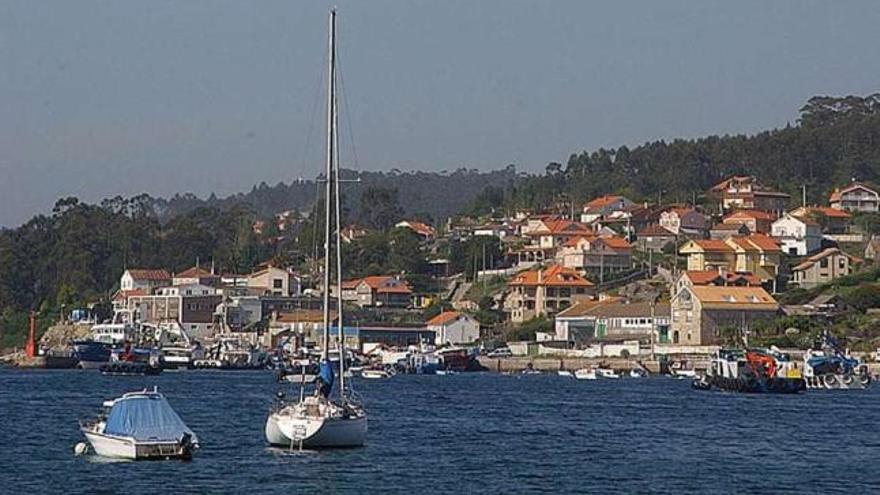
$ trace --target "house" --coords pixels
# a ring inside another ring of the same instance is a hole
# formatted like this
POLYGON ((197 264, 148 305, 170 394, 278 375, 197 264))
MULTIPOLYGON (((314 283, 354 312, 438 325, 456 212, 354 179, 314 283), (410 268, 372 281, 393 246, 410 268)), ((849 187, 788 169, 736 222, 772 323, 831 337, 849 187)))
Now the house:
POLYGON ((706 216, 692 208, 682 207, 673 207, 660 213, 659 225, 676 234, 685 235, 696 237, 703 237, 705 233, 707 222, 706 216))
POLYGON ((120 279, 120 291, 129 291, 141 289, 151 292, 157 288, 170 285, 172 281, 172 277, 168 271, 163 269, 126 269, 120 279))
POLYGON ((551 314, 569 307, 575 302, 588 299, 594 284, 573 269, 554 264, 546 268, 541 267, 523 272, 515 276, 508 284, 509 292, 504 302, 504 309, 510 313, 511 322, 521 323, 536 317, 551 314))
POLYGON ((791 215, 800 218, 808 218, 820 224, 824 234, 842 234, 847 233, 851 219, 851 215, 847 211, 826 207, 800 207, 790 212, 791 215))
POLYGON ((679 249, 680 254, 687 256, 687 269, 693 271, 700 271, 725 269, 734 272, 750 272, 758 277, 765 283, 775 284, 781 262, 781 249, 775 240, 762 234, 754 234, 744 237, 730 237, 724 240, 691 240, 679 249))
POLYGON ((125 309, 135 312, 142 323, 150 323, 155 324, 167 321, 177 321, 190 337, 198 339, 208 338, 221 329, 215 325, 215 312, 218 305, 222 302, 223 297, 212 292, 214 287, 199 285, 186 285, 158 289, 154 294, 130 295, 125 303, 125 309))
POLYGON ((646 302, 629 302, 614 299, 599 301, 586 301, 578 303, 556 315, 555 322, 555 338, 559 340, 583 344, 598 339, 641 339, 650 341, 652 332, 656 342, 664 343, 669 339, 670 307, 668 303, 651 304, 646 302))
POLYGON ((677 238, 675 233, 657 224, 653 224, 648 226, 637 232, 636 244, 639 250, 644 251, 650 251, 659 252, 668 246, 674 246, 677 238))
POLYGON ((626 197, 618 195, 606 195, 594 199, 586 203, 582 209, 581 222, 586 223, 591 223, 596 220, 611 215, 612 213, 625 211, 632 208, 635 204, 626 197))
POLYGON ((564 267, 584 271, 593 271, 599 273, 627 270, 632 268, 632 247, 625 239, 618 237, 605 237, 579 236, 571 239, 558 249, 555 260, 564 267))
POLYGON ((368 235, 369 232, 366 228, 356 224, 349 224, 348 226, 344 227, 340 233, 341 240, 347 244, 350 244, 368 235))
POLYGON ((395 228, 404 228, 413 231, 421 240, 426 241, 433 240, 436 236, 436 231, 431 226, 421 222, 413 220, 405 220, 395 224, 395 228))
POLYGON ((708 194, 718 200, 720 210, 725 211, 740 209, 758 210, 768 212, 778 217, 785 211, 790 195, 773 190, 760 183, 755 176, 733 176, 717 184, 710 189, 708 194))
POLYGON ((770 234, 773 221, 779 216, 775 214, 757 210, 741 210, 730 213, 722 218, 722 223, 730 225, 745 225, 751 233, 770 234))
POLYGON ((412 291, 406 282, 395 276, 369 276, 359 279, 343 281, 342 286, 342 301, 350 301, 362 307, 373 306, 396 307, 401 308, 410 307, 412 291))
POLYGON ((717 223, 709 231, 709 239, 723 240, 733 236, 748 236, 751 232, 745 223, 717 223))
POLYGON ((694 271, 718 270, 720 268, 725 268, 731 270, 736 261, 735 253, 732 247, 724 240, 707 239, 705 240, 692 240, 686 243, 679 249, 679 253, 687 257, 687 270, 694 271))
POLYGON ((435 335, 435 345, 442 346, 447 344, 456 345, 473 343, 480 338, 480 324, 472 316, 456 311, 444 311, 426 322, 427 330, 432 330, 435 335))
POLYGON ((686 287, 703 286, 743 286, 762 287, 761 279, 748 272, 734 272, 723 269, 718 270, 712 270, 694 271, 686 270, 681 274, 676 282, 674 292, 677 292, 686 287))
POLYGON ((213 269, 210 271, 201 268, 198 264, 182 272, 173 274, 172 279, 172 285, 203 285, 215 287, 220 284, 220 276, 213 273, 213 269))
POLYGON ((708 286, 685 287, 678 291, 671 300, 671 337, 668 344, 700 346, 718 345, 731 340, 739 341, 742 334, 748 331, 758 322, 775 318, 779 312, 779 304, 761 287, 723 286, 708 286), (733 332, 733 335, 725 335, 725 332, 733 332))
POLYGON ((874 189, 860 182, 854 182, 843 188, 837 188, 830 194, 830 206, 834 209, 852 212, 878 212, 880 209, 880 194, 874 189))
POLYGON ((272 294, 278 296, 293 296, 300 295, 302 291, 302 285, 301 280, 296 274, 291 271, 269 265, 265 268, 250 274, 247 278, 247 286, 261 291, 265 294, 272 294))
POLYGON ((542 221, 543 227, 537 229, 528 234, 533 240, 533 244, 545 249, 550 249, 559 247, 575 237, 592 235, 593 231, 587 224, 563 219, 548 219, 542 221))
POLYGON ((854 263, 858 260, 836 248, 829 248, 811 256, 792 268, 792 282, 802 288, 809 289, 832 281, 839 277, 850 275, 854 263))
POLYGON ((772 223, 771 232, 772 237, 780 242, 784 253, 793 256, 803 256, 817 251, 821 248, 822 240, 822 228, 815 220, 807 216, 797 217, 787 213, 772 223))

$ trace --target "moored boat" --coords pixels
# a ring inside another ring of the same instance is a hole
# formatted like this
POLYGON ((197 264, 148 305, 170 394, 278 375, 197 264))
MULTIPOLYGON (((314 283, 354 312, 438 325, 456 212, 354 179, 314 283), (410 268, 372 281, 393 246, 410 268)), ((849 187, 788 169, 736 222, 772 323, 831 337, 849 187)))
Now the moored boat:
POLYGON ((595 369, 589 368, 583 368, 575 371, 574 374, 575 378, 579 380, 596 380, 597 378, 595 369))
POLYGON ((617 379, 621 376, 614 371, 615 370, 600 367, 595 369, 595 373, 599 378, 608 379, 617 379))
POLYGON ((185 424, 163 396, 155 390, 129 393, 104 403, 104 411, 95 418, 81 423, 81 430, 97 454, 106 457, 135 460, 150 459, 190 459, 199 446, 198 438, 185 424))
POLYGON ((805 389, 806 385, 800 371, 787 355, 779 352, 760 349, 720 349, 712 360, 705 376, 695 380, 692 385, 697 389, 706 390, 714 389, 748 393, 797 393, 805 389))
POLYGON ((845 390, 859 390, 868 388, 872 384, 872 379, 866 364, 862 363, 842 349, 834 337, 825 330, 820 344, 806 352, 804 356, 804 379, 808 389, 845 390))

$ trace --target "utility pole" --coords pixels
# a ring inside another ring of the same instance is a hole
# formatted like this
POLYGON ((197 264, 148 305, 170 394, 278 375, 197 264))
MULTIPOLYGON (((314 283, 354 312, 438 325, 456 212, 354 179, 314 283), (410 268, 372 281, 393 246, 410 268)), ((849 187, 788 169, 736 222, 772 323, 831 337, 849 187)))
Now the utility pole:
POLYGON ((807 206, 806 185, 806 184, 803 184, 802 187, 802 206, 805 207, 807 206))

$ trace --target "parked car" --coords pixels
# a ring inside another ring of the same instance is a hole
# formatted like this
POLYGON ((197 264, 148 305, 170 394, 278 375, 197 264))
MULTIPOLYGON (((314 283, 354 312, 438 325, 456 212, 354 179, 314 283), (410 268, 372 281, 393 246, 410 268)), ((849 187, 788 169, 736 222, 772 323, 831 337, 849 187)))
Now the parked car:
POLYGON ((507 347, 503 347, 494 350, 487 354, 487 357, 492 358, 503 358, 512 356, 511 350, 507 347))

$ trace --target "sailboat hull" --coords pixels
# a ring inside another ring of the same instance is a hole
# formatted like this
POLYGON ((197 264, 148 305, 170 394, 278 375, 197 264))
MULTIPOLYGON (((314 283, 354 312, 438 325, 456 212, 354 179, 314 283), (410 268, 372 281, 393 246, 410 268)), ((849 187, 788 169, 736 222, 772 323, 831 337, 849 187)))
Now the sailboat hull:
POLYGON ((281 416, 273 414, 268 417, 265 433, 267 440, 271 445, 298 448, 301 442, 304 448, 331 448, 358 447, 364 445, 367 431, 367 417, 339 418, 332 417, 318 418, 281 416))

